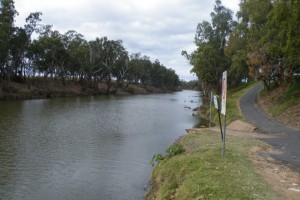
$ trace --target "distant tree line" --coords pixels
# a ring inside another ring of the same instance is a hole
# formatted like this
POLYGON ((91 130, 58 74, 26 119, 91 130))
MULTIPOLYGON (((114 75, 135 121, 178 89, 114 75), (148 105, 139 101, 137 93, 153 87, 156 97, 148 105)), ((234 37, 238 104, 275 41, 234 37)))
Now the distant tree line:
POLYGON ((182 53, 190 62, 193 66, 192 72, 195 72, 200 82, 201 88, 206 96, 208 95, 210 90, 220 91, 221 81, 221 75, 223 71, 228 70, 228 85, 230 86, 239 84, 245 78, 249 77, 262 80, 269 90, 271 84, 278 86, 282 84, 293 82, 295 75, 300 73, 300 0, 240 0, 240 8, 236 15, 237 21, 233 20, 233 12, 229 9, 223 6, 221 0, 216 0, 213 12, 211 14, 211 22, 205 21, 198 24, 195 36, 195 43, 197 47, 195 51, 190 53, 183 51, 182 53))
POLYGON ((189 90, 199 90, 200 88, 199 82, 198 80, 194 80, 188 81, 181 80, 181 81, 180 85, 182 89, 189 90))
POLYGON ((29 78, 40 77, 60 79, 64 85, 67 80, 71 80, 85 87, 98 87, 98 82, 107 82, 107 92, 108 94, 113 81, 116 86, 122 86, 131 83, 157 86, 158 87, 174 87, 179 85, 179 78, 175 71, 167 68, 158 61, 151 62, 149 57, 136 53, 129 56, 121 40, 110 40, 106 37, 97 38, 91 41, 85 40, 83 35, 72 30, 62 34, 59 31, 53 30, 52 26, 41 23, 41 18, 42 13, 38 12, 32 13, 26 18, 26 23, 24 27, 16 27, 14 24, 15 17, 18 13, 15 8, 13 0, 1 0, 0 6, 0 93, 5 82, 13 80, 23 82, 29 78))

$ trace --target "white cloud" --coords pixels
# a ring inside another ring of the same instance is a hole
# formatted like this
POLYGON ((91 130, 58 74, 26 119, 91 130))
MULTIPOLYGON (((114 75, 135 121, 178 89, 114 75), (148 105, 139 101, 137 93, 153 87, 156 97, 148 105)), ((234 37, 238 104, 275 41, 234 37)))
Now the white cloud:
MULTIPOLYGON (((142 52, 142 54, 150 56, 152 60, 157 59, 168 68, 173 68, 180 77, 184 79, 195 79, 196 77, 190 74, 191 67, 188 62, 181 54, 181 50, 186 50, 191 51, 195 48, 193 43, 196 27, 198 23, 204 20, 210 20, 210 13, 213 9, 214 1, 210 0, 142 0, 62 0, 15 0, 15 6, 19 14, 16 23, 19 27, 23 25, 27 16, 32 12, 38 11, 43 13, 42 20, 43 23, 53 25, 53 27, 63 33, 69 30, 74 30, 84 35, 88 41, 100 37, 106 36, 110 39, 119 39, 123 40, 124 45, 130 53, 142 52)), ((225 5, 236 12, 239 0, 223 0, 225 5)))

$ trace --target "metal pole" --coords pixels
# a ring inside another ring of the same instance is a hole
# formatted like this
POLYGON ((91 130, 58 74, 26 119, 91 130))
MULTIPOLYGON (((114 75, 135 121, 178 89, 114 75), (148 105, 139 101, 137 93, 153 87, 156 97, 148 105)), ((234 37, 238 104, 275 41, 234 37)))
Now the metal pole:
POLYGON ((213 94, 211 90, 210 101, 210 110, 209 123, 209 128, 211 128, 211 119, 212 105, 212 94, 213 94))
POLYGON ((224 123, 223 134, 223 138, 222 142, 223 140, 222 150, 222 154, 224 157, 225 153, 225 143, 226 129, 226 113, 224 117, 224 123))
POLYGON ((219 122, 221 134, 222 143, 223 141, 223 129, 222 131, 223 127, 222 129, 221 119, 220 108, 220 104, 218 101, 218 112, 219 122))

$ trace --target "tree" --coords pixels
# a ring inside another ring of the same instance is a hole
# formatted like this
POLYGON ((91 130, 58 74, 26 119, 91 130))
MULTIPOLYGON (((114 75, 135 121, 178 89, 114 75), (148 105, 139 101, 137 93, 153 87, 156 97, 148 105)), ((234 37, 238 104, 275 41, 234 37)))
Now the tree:
POLYGON ((49 74, 51 78, 56 78, 60 77, 65 86, 65 81, 67 69, 66 69, 68 57, 67 51, 64 44, 63 40, 63 36, 57 31, 53 31, 50 26, 45 26, 42 33, 37 40, 33 41, 30 48, 31 50, 31 57, 33 60, 34 65, 37 70, 44 75, 45 79, 49 74))
POLYGON ((66 62, 66 69, 74 82, 76 83, 76 80, 78 77, 81 82, 84 76, 84 70, 88 65, 88 60, 87 56, 88 48, 88 44, 87 42, 82 35, 76 32, 76 31, 71 30, 62 35, 63 39, 62 39, 67 52, 68 57, 67 55, 68 60, 66 62))
MULTIPOLYGON (((44 76, 45 79, 50 76, 50 79, 61 79, 64 86, 67 79, 71 79, 76 83, 77 81, 86 89, 90 87, 98 91, 98 85, 99 81, 105 81, 107 85, 107 89, 106 93, 108 94, 113 84, 112 80, 117 79, 117 86, 123 86, 124 81, 146 84, 155 84, 159 86, 172 85, 176 83, 178 77, 175 72, 163 66, 157 61, 153 64, 148 56, 141 57, 138 53, 134 58, 129 59, 128 54, 121 40, 108 40, 107 36, 90 41, 86 41, 83 35, 71 30, 62 35, 58 30, 53 30, 51 25, 40 24, 42 13, 38 12, 31 13, 26 19, 26 23, 24 27, 14 27, 14 18, 17 13, 15 9, 13 0, 2 0, 0 3, 0 43, 0 91, 2 91, 2 86, 5 79, 10 81, 11 77, 14 81, 26 82, 26 76, 34 75, 44 76), (31 39, 34 32, 37 33, 35 39, 31 39), (156 69, 152 70, 155 64, 156 69)), ((28 88, 30 86, 28 81, 28 88)))
MULTIPOLYGON (((123 45, 121 40, 113 41, 115 40, 108 40, 107 37, 104 37, 100 39, 98 38, 94 41, 89 42, 90 52, 90 61, 92 64, 93 73, 94 75, 99 77, 101 81, 103 79, 105 80, 107 85, 107 90, 106 92, 108 95, 111 87, 111 85, 113 73, 116 69, 119 66, 123 64, 125 65, 126 59, 128 54, 123 45)), ((94 76, 95 80, 97 79, 94 76)))
POLYGON ((274 71, 273 69, 274 65, 273 61, 269 60, 272 58, 267 49, 263 37, 267 34, 268 28, 267 29, 268 16, 272 8, 271 0, 243 0, 240 4, 240 11, 238 12, 238 16, 241 17, 241 26, 248 28, 247 32, 245 30, 247 41, 247 64, 249 67, 249 73, 252 77, 257 78, 263 80, 264 84, 268 89, 270 87, 271 79, 273 79, 274 71))
POLYGON ((31 35, 39 30, 38 27, 39 26, 38 22, 40 21, 40 17, 41 13, 37 12, 35 13, 31 13, 26 19, 27 24, 23 28, 19 27, 16 27, 12 36, 11 43, 11 52, 12 56, 11 69, 12 67, 14 77, 19 79, 18 80, 24 81, 22 79, 22 78, 26 79, 25 68, 29 67, 25 65, 28 60, 26 56, 29 46, 31 42, 31 35))
POLYGON ((201 83, 201 86, 204 96, 208 96, 210 90, 220 91, 221 75, 223 71, 227 69, 230 65, 230 60, 225 53, 225 49, 227 44, 228 37, 231 32, 232 28, 232 11, 227 8, 223 6, 220 0, 216 0, 214 8, 214 12, 211 13, 212 23, 205 21, 198 24, 195 37, 195 43, 197 47, 197 50, 190 54, 184 51, 182 53, 190 62, 193 66, 192 72, 196 73, 198 78, 201 83))
POLYGON ((11 62, 10 63, 11 58, 10 52, 11 46, 11 42, 14 30, 14 17, 18 14, 14 6, 14 1, 12 0, 3 0, 1 1, 0 2, 0 52, 0 91, 2 91, 2 89, 3 81, 6 76, 10 76, 11 73, 12 75, 11 62))

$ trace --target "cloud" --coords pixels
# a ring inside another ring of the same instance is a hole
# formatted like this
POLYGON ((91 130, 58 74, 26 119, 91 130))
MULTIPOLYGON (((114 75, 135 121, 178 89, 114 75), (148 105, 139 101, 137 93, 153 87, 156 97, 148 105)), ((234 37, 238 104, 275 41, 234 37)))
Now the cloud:
MULTIPOLYGON (((121 39, 129 52, 132 53, 140 52, 144 55, 150 56, 153 61, 157 59, 168 68, 173 68, 182 79, 195 79, 196 77, 190 74, 191 67, 188 62, 181 54, 181 50, 186 50, 191 51, 195 49, 193 42, 197 24, 204 20, 210 20, 210 13, 213 9, 214 1, 210 0, 151 0, 153 1, 145 0, 78 0, 50 0, 15 0, 15 6, 19 14, 16 23, 18 26, 22 26, 30 12, 34 12, 39 11, 43 13, 42 20, 43 23, 53 25, 55 29, 63 33, 69 30, 74 30, 84 35, 87 40, 92 40, 98 37, 102 37, 106 36, 110 39, 121 39)), ((239 0, 225 0, 224 5, 237 9, 239 0)))

